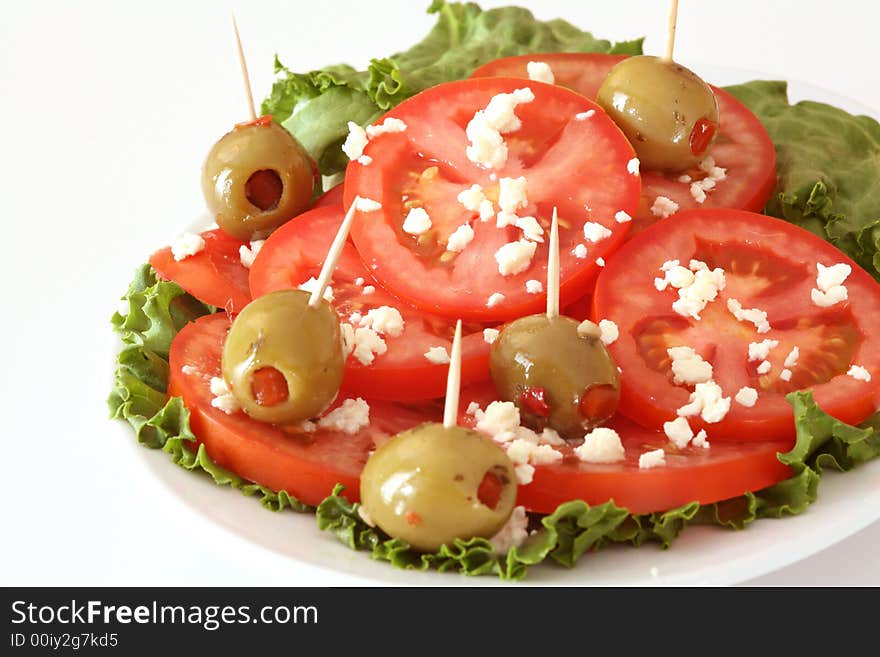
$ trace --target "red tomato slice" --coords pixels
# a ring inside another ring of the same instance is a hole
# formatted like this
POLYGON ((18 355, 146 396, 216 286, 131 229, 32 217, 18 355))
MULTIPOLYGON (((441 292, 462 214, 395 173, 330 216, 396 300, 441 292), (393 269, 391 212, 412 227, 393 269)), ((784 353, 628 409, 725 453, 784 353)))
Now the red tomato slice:
POLYGON ((190 423, 199 444, 204 444, 210 457, 221 466, 246 479, 276 490, 284 490, 307 504, 316 505, 329 495, 337 482, 346 486, 346 495, 353 499, 359 496, 359 476, 370 451, 385 438, 424 422, 438 420, 441 414, 435 406, 406 407, 402 405, 370 400, 370 426, 352 435, 334 430, 320 429, 308 433, 296 428, 285 428, 259 422, 240 412, 229 415, 211 406, 210 379, 221 376, 220 364, 222 345, 230 325, 224 313, 204 317, 184 327, 173 341, 170 353, 169 395, 182 397, 191 414, 190 423))
POLYGON ((494 219, 484 222, 456 200, 459 193, 478 183, 488 198, 497 202, 500 178, 526 176, 528 205, 517 214, 535 217, 546 231, 555 206, 560 218, 561 296, 563 305, 589 291, 596 277, 596 258, 609 255, 624 238, 631 222, 617 223, 614 215, 622 210, 632 217, 638 205, 639 177, 626 171, 634 152, 615 124, 602 111, 589 121, 576 120, 575 115, 597 107, 593 102, 560 87, 513 79, 489 78, 442 84, 422 92, 393 109, 387 116, 403 120, 408 127, 404 132, 385 134, 372 139, 363 152, 373 159, 371 164, 350 163, 346 172, 345 197, 347 206, 356 195, 381 202, 381 210, 360 214, 352 229, 352 238, 363 260, 389 291, 423 309, 441 315, 481 321, 501 321, 540 311, 545 306, 545 295, 528 293, 527 280, 546 281, 547 244, 539 244, 529 266, 520 273, 502 276, 494 255, 503 245, 520 240, 523 231, 512 226, 497 228, 494 219), (529 86, 536 99, 515 109, 523 127, 503 136, 510 152, 506 165, 495 171, 478 166, 466 157, 468 123, 496 94, 507 93, 529 86), (432 222, 430 230, 417 238, 402 231, 402 223, 412 207, 424 207, 432 222), (585 242, 583 227, 587 221, 600 223, 612 233, 597 243, 586 243, 590 255, 578 259, 572 249, 585 242), (474 240, 457 254, 445 249, 450 235, 465 223, 474 230, 474 240), (489 308, 489 298, 499 292, 504 298, 489 308))
POLYGON ((613 320, 618 325, 620 336, 609 348, 622 372, 621 413, 652 429, 676 417, 676 410, 689 402, 689 388, 673 384, 668 347, 689 346, 714 366, 714 379, 731 399, 744 385, 758 390, 757 404, 749 409, 734 401, 724 419, 711 425, 690 417, 693 429, 706 428, 709 439, 746 441, 794 437, 795 430, 791 408, 783 396, 794 390, 812 388, 815 400, 824 411, 852 425, 863 420, 880 406, 880 285, 836 248, 809 232, 784 221, 744 211, 717 209, 680 212, 674 220, 662 222, 634 238, 610 261, 596 284, 594 317, 613 320), (679 296, 673 288, 658 292, 653 282, 665 260, 679 260, 685 265, 692 259, 702 260, 711 268, 720 267, 726 271, 726 286, 700 314, 700 321, 673 312, 672 304, 679 296), (811 301, 811 290, 816 287, 817 262, 827 266, 848 263, 853 270, 846 282, 849 300, 821 309, 811 301), (737 299, 745 309, 766 310, 771 331, 759 334, 752 323, 737 320, 727 307, 728 299, 737 299), (758 375, 759 361, 748 361, 748 344, 768 339, 780 342, 768 355, 770 372, 758 375), (872 380, 866 383, 845 374, 853 364, 867 368, 872 380), (792 374, 789 382, 780 377, 792 348, 799 348, 797 363, 788 367, 792 374))
MULTIPOLYGON (((647 429, 618 414, 606 425, 618 431, 626 452, 624 461, 608 464, 592 464, 581 461, 574 453, 575 444, 556 447, 565 457, 556 464, 536 466, 532 482, 518 488, 517 502, 533 512, 552 513, 559 504, 580 498, 592 506, 611 501, 637 514, 668 510, 695 501, 706 504, 737 497, 748 491, 756 491, 792 476, 789 468, 778 460, 777 453, 788 451, 792 445, 791 440, 774 440, 746 443, 714 442, 707 448, 689 446, 681 450, 674 446, 663 433, 647 429), (666 465, 649 469, 639 468, 639 455, 658 448, 664 449, 666 465)), ((483 409, 498 395, 490 385, 462 390, 462 413, 458 421, 465 426, 475 426, 474 416, 465 413, 468 403, 475 400, 483 409)))
MULTIPOLYGON (((697 203, 690 191, 691 183, 705 178, 707 174, 698 168, 684 173, 692 179, 687 183, 677 180, 682 174, 669 175, 654 171, 642 170, 642 196, 632 234, 657 221, 650 209, 658 196, 665 196, 678 204, 681 210, 703 207, 721 207, 760 211, 769 199, 776 183, 775 149, 769 136, 758 120, 743 104, 723 90, 713 86, 719 106, 720 118, 720 131, 710 153, 718 166, 726 169, 726 179, 717 182, 702 204, 697 203)), ((497 60, 480 67, 473 73, 473 77, 528 77, 526 66, 529 61, 547 62, 554 74, 556 83, 594 99, 609 70, 626 56, 618 55, 570 53, 546 54, 517 56, 497 60)))
POLYGON ((162 248, 150 257, 149 262, 162 278, 176 282, 190 294, 205 303, 222 308, 232 313, 238 313, 251 299, 248 281, 249 271, 241 264, 239 251, 240 247, 247 244, 231 237, 219 229, 201 232, 201 236, 205 241, 205 247, 201 252, 180 261, 174 260, 170 247, 162 248))
MULTIPOLYGON (((445 394, 448 364, 430 362, 424 355, 432 347, 443 347, 450 354, 455 322, 415 309, 384 291, 364 266, 350 241, 344 248, 331 283, 334 296, 333 304, 343 321, 349 322, 354 312, 364 315, 370 310, 384 305, 396 308, 404 320, 404 332, 396 337, 384 335, 388 352, 376 356, 372 364, 364 365, 352 355, 347 361, 343 389, 347 394, 399 401, 436 398, 445 394), (375 287, 374 293, 365 293, 365 286, 375 287)), ((251 290, 255 298, 275 290, 295 288, 312 277, 318 277, 322 263, 344 217, 342 205, 309 211, 283 225, 268 238, 251 269, 251 290)), ((482 336, 482 325, 465 324, 463 328, 462 357, 462 380, 469 383, 487 380, 489 376, 488 363, 489 346, 482 336)))
POLYGON ((325 192, 317 199, 312 207, 314 209, 324 207, 332 207, 341 206, 343 202, 343 197, 344 185, 340 183, 325 192))

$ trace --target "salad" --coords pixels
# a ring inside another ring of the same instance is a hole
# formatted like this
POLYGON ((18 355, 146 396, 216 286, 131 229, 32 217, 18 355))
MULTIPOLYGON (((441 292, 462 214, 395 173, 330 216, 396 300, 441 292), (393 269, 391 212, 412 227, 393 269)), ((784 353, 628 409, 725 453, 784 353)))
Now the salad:
POLYGON ((109 403, 113 417, 129 421, 141 445, 166 451, 176 464, 257 497, 267 509, 315 513, 318 525, 348 545, 399 567, 522 578, 530 566, 549 560, 570 568, 583 554, 611 543, 670 543, 690 523, 745 529, 754 520, 804 512, 815 501, 824 468, 846 471, 880 454, 880 185, 880 124, 821 103, 788 104, 784 82, 757 81, 720 89, 668 58, 644 56, 640 40, 611 44, 560 20, 542 22, 517 6, 490 10, 438 0, 429 7, 438 22, 423 42, 359 71, 342 64, 302 74, 275 63, 277 79, 258 119, 237 125, 208 152, 201 187, 217 226, 176 240, 139 268, 112 323, 123 342, 109 403), (460 365, 460 412, 444 419, 448 371, 460 365))

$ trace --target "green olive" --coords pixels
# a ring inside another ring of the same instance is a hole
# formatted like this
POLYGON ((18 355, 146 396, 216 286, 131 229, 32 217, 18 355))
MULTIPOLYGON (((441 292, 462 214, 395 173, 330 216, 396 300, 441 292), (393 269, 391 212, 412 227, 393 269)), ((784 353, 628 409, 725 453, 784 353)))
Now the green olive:
POLYGON ((330 405, 337 395, 343 377, 344 359, 339 319, 332 307, 324 300, 315 308, 309 306, 309 293, 299 290, 280 290, 258 298, 249 303, 233 322, 223 347, 221 364, 223 376, 235 398, 247 414, 260 421, 283 424, 300 422, 317 416, 330 405), (267 382, 275 384, 270 386, 261 385, 267 382))
POLYGON ((518 406, 524 422, 535 429, 553 428, 566 438, 582 438, 585 432, 610 418, 616 410, 620 394, 620 382, 616 365, 601 341, 599 328, 591 323, 581 326, 577 321, 567 317, 548 318, 542 314, 520 318, 505 326, 491 347, 490 356, 491 376, 500 395, 518 406))
POLYGON ((717 132, 719 121, 719 109, 714 93, 708 84, 687 68, 669 60, 648 56, 638 56, 624 59, 612 68, 599 89, 597 101, 620 127, 633 146, 644 168, 672 172, 682 171, 697 165, 707 154, 717 132))
POLYGON ((450 545, 455 538, 492 537, 505 525, 514 507, 517 487, 514 467, 507 455, 497 444, 474 431, 459 427, 448 428, 441 424, 428 423, 401 433, 379 447, 369 459, 361 475, 360 494, 363 507, 375 523, 390 536, 402 539, 414 548, 425 551, 435 551, 445 544, 450 545), (501 489, 496 498, 481 500, 480 487, 488 477, 501 489))
POLYGON ((202 174, 202 189, 208 208, 223 231, 240 240, 249 240, 264 237, 280 225, 308 208, 311 202, 314 182, 313 164, 306 151, 286 129, 274 122, 260 120, 240 125, 222 137, 211 149, 204 164, 202 174))

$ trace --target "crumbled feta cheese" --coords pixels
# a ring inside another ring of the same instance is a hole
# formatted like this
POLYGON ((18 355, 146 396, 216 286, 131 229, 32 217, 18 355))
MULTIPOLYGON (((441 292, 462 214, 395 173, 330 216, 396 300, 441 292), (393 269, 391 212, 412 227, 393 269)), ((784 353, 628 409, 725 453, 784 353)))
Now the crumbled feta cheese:
POLYGON ((796 346, 791 349, 784 362, 784 366, 787 368, 795 367, 797 365, 799 357, 799 348, 796 346))
POLYGON ((507 162, 508 149, 501 134, 518 130, 522 125, 515 113, 515 109, 518 104, 534 101, 534 95, 528 87, 509 94, 505 93, 495 95, 484 109, 477 111, 466 127, 466 133, 469 143, 466 149, 468 159, 487 168, 500 168, 507 162))
POLYGON ((697 269, 692 283, 679 289, 678 294, 679 298, 672 304, 672 309, 680 315, 700 320, 700 314, 709 302, 714 301, 718 294, 726 285, 726 280, 724 270, 717 268, 710 271, 707 267, 697 269))
POLYGON ((367 166, 372 163, 373 160, 372 157, 365 155, 360 155, 356 160, 357 162, 363 166, 367 166))
POLYGON ((560 462, 563 458, 563 454, 549 445, 540 445, 528 440, 520 438, 516 438, 507 445, 506 451, 508 456, 514 464, 530 463, 534 465, 545 465, 560 462))
POLYGON ((201 235, 189 232, 187 232, 176 239, 171 246, 171 252, 175 261, 181 261, 202 251, 205 247, 205 240, 201 235))
POLYGON ((602 333, 602 329, 596 324, 589 320, 584 320, 577 326, 577 333, 580 338, 597 338, 601 339, 602 333))
POLYGON ((522 123, 515 114, 516 105, 534 102, 535 96, 529 87, 517 89, 511 93, 504 93, 495 95, 483 111, 491 126, 503 134, 514 132, 520 129, 522 123))
POLYGON ((703 172, 708 173, 716 166, 716 163, 713 156, 709 155, 701 161, 698 166, 703 172))
POLYGON ((673 444, 680 449, 686 447, 694 436, 693 431, 685 417, 678 417, 670 422, 664 422, 663 427, 664 432, 673 444))
POLYGON ((692 180, 691 176, 687 174, 683 174, 677 178, 678 182, 684 183, 687 184, 692 182, 692 180))
POLYGON ((354 280, 354 284, 359 287, 364 285, 366 280, 362 277, 358 277, 354 280))
POLYGON ((210 381, 210 392, 214 397, 211 401, 211 406, 220 410, 229 415, 239 411, 241 408, 237 400, 232 393, 224 379, 220 377, 212 377, 210 381))
POLYGON ((351 314, 349 319, 352 325, 358 325, 360 322, 362 318, 362 314, 361 313, 356 311, 351 314))
POLYGON ((387 346, 384 340, 377 332, 370 328, 364 327, 359 327, 354 332, 354 342, 355 346, 353 352, 354 357, 363 365, 369 365, 373 363, 376 355, 381 355, 387 352, 387 346))
POLYGON ((664 466, 666 465, 664 450, 661 448, 645 452, 639 456, 639 469, 647 469, 664 466))
POLYGON ((727 300, 727 308, 734 316, 739 321, 745 321, 754 324, 756 330, 759 334, 769 332, 771 327, 767 319, 767 312, 756 308, 744 309, 741 303, 737 299, 731 298, 727 300))
POLYGON ((475 415, 479 410, 480 412, 480 407, 478 403, 472 400, 469 404, 466 410, 466 415, 471 415, 471 416, 475 415))
POLYGON ((542 282, 534 279, 526 281, 525 285, 527 293, 532 294, 539 294, 543 292, 543 287, 542 282))
POLYGON ((619 329, 615 322, 607 319, 600 320, 598 325, 601 333, 600 338, 603 344, 607 346, 612 344, 619 338, 619 329))
POLYGON ((185 375, 193 375, 198 373, 198 369, 191 365, 187 364, 181 367, 181 372, 185 375))
POLYGON ((521 176, 517 178, 504 177, 499 180, 499 187, 498 204, 502 212, 514 213, 518 210, 527 207, 528 203, 527 192, 527 182, 525 177, 521 176))
POLYGON ((430 347, 428 351, 424 353, 424 357, 430 362, 436 364, 446 364, 450 362, 450 356, 446 348, 441 346, 433 346, 435 347, 430 347))
POLYGON ((251 241, 249 245, 241 245, 239 249, 239 256, 241 264, 246 268, 250 268, 265 242, 265 240, 254 240, 256 241, 251 241))
POLYGON ((590 118, 595 115, 595 110, 593 109, 586 110, 588 111, 577 113, 575 116, 575 120, 582 121, 590 118))
POLYGON ((504 301, 505 295, 498 292, 494 292, 496 293, 491 294, 487 301, 486 306, 491 308, 499 304, 504 301))
POLYGON ((370 425, 369 415, 370 407, 362 398, 352 399, 343 400, 341 405, 318 420, 318 425, 322 428, 337 430, 352 435, 370 425))
POLYGON ((515 437, 515 431, 519 427, 521 419, 519 410, 513 402, 503 401, 492 401, 484 411, 478 411, 475 415, 477 421, 476 430, 485 433, 498 442, 505 442, 511 440, 515 437))
POLYGON ((601 224, 589 221, 583 225, 583 232, 586 240, 592 243, 598 242, 611 236, 613 232, 601 224))
POLYGON ((695 274, 689 269, 680 265, 675 265, 665 270, 665 275, 663 279, 655 278, 655 287, 659 291, 663 291, 669 286, 679 289, 692 285, 695 280, 695 274))
POLYGON ((495 259, 498 264, 498 272, 504 276, 515 275, 526 271, 530 266, 537 247, 537 243, 526 240, 518 240, 518 241, 505 244, 496 251, 495 255, 495 259))
POLYGON ((763 360, 757 367, 756 370, 758 374, 762 375, 767 374, 771 370, 772 366, 771 362, 767 360, 763 360))
POLYGON ((628 161, 627 166, 627 172, 633 175, 638 175, 640 171, 640 160, 635 157, 628 161))
POLYGON ((721 387, 713 381, 696 383, 695 390, 691 394, 688 404, 678 409, 677 414, 683 417, 687 417, 699 415, 706 423, 716 423, 721 421, 729 411, 731 403, 731 397, 724 397, 721 387))
POLYGON ((499 329, 487 328, 483 330, 483 335, 484 341, 488 344, 492 345, 498 337, 500 333, 499 329))
POLYGON ((584 441, 580 446, 574 449, 574 454, 582 461, 590 463, 611 463, 623 460, 625 456, 625 449, 617 432, 611 428, 600 427, 593 430, 585 436, 584 441))
POLYGON ((865 367, 857 365, 852 365, 847 372, 847 375, 857 380, 867 382, 871 382, 871 374, 865 367))
POLYGON ((816 278, 817 288, 823 292, 827 292, 833 288, 843 284, 852 272, 852 267, 844 263, 840 263, 827 267, 819 263, 816 264, 818 273, 816 278))
POLYGON ((632 217, 626 212, 622 210, 616 212, 614 218, 619 223, 623 223, 632 222, 632 217))
POLYGON ((666 272, 670 270, 674 267, 680 266, 680 261, 676 259, 677 260, 670 260, 666 261, 661 265, 660 270, 666 272))
POLYGON ((551 84, 555 84, 555 77, 550 67, 546 62, 540 61, 531 61, 527 63, 527 72, 530 80, 551 84))
POLYGON ((490 220, 495 214, 494 206, 491 200, 485 199, 480 203, 479 208, 479 217, 482 222, 486 222, 490 220))
POLYGON ((366 213, 376 211, 382 208, 381 203, 371 199, 363 197, 359 197, 356 204, 356 208, 358 211, 366 213))
POLYGON ((375 291, 375 286, 371 285, 366 285, 362 290, 362 294, 367 295, 373 294, 375 291))
POLYGON ((585 259, 588 254, 588 249, 584 244, 580 243, 575 246, 573 253, 577 259, 585 259))
POLYGON ((380 124, 371 125, 366 128, 366 134, 369 139, 373 139, 383 134, 404 132, 407 128, 406 123, 400 119, 391 117, 388 117, 380 124))
MULTIPOLYGON (((318 285, 318 281, 315 277, 311 277, 306 281, 297 287, 298 289, 309 293, 310 294, 314 293, 318 285)), ((326 301, 331 302, 334 300, 334 293, 331 286, 327 285, 322 296, 326 301)))
POLYGON ((766 360, 771 350, 777 347, 780 343, 776 340, 766 339, 760 342, 753 342, 748 345, 748 360, 751 362, 759 360, 766 360))
POLYGON ((523 231, 523 237, 529 240, 536 242, 543 243, 544 239, 543 236, 545 232, 535 217, 531 216, 527 216, 525 217, 517 217, 514 225, 523 231))
POLYGON ((831 288, 826 292, 821 291, 815 288, 811 290, 811 301, 817 306, 825 308, 833 306, 848 299, 848 291, 845 286, 839 285, 831 288))
POLYGON ((394 337, 398 337, 403 333, 404 327, 404 321, 401 314, 396 308, 388 306, 381 306, 370 310, 360 319, 360 326, 370 328, 380 334, 388 335, 394 337))
POLYGON ((606 263, 604 258, 602 257, 597 257, 595 261, 596 265, 600 267, 605 267, 606 263))
POLYGON ((651 213, 656 216, 662 218, 666 218, 678 211, 679 205, 675 202, 667 197, 661 195, 656 198, 650 209, 651 213))
POLYGON ((751 387, 745 386, 740 389, 736 394, 734 398, 737 403, 745 407, 752 408, 756 403, 758 398, 758 394, 757 390, 751 387))
POLYGON ((711 446, 707 438, 707 434, 705 430, 701 429, 693 439, 690 444, 695 447, 701 447, 707 449, 711 446))
POLYGON ((499 211, 496 216, 496 227, 501 228, 515 225, 518 217, 514 212, 499 211))
POLYGON ((452 252, 462 252, 466 247, 474 238, 474 229, 468 224, 463 224, 457 228, 449 237, 447 242, 446 249, 452 252))
POLYGON ((523 464, 514 466, 514 472, 517 478, 518 485, 528 485, 533 481, 533 477, 535 470, 534 466, 527 464, 523 464))
POLYGON ((668 281, 664 278, 654 277, 654 286, 657 290, 662 292, 668 288, 668 281))
POLYGON ((704 262, 692 258, 689 262, 689 267, 691 271, 696 272, 704 270, 708 270, 708 265, 704 262))
POLYGON ((671 367, 673 374, 673 380, 675 384, 693 385, 711 380, 713 376, 713 366, 705 360, 690 347, 686 346, 667 348, 667 353, 672 360, 671 367))
POLYGON ((528 518, 524 506, 516 506, 505 524, 489 541, 493 549, 493 554, 500 556, 506 555, 512 548, 521 546, 528 537, 528 518))
POLYGON ((779 378, 782 380, 787 382, 791 380, 792 376, 792 372, 790 369, 786 368, 781 371, 779 378))
POLYGON ((409 211, 403 223, 402 228, 404 232, 413 235, 421 235, 428 231, 432 226, 431 220, 427 212, 422 207, 412 207, 409 211))
POLYGON ((702 204, 707 198, 706 194, 702 187, 699 183, 692 183, 690 186, 690 194, 698 204, 702 204))
POLYGON ((460 192, 457 197, 458 202, 468 210, 475 212, 479 212, 482 202, 486 200, 481 186, 477 184, 474 184, 470 187, 460 192))
POLYGON ((349 121, 348 124, 349 133, 342 147, 343 152, 347 155, 350 160, 356 160, 363 155, 363 150, 369 141, 365 130, 355 122, 349 121))

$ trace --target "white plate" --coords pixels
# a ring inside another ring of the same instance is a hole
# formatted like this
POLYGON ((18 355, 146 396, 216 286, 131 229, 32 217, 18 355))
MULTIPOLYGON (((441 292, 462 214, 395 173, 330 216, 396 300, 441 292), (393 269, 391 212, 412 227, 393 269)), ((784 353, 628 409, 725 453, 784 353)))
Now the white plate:
MULTIPOLYGON (((652 543, 637 549, 626 546, 615 546, 583 557, 572 571, 547 563, 531 568, 524 584, 615 586, 640 585, 730 585, 754 578, 806 558, 863 529, 880 518, 880 459, 845 474, 827 472, 820 483, 819 500, 804 514, 779 520, 759 520, 746 530, 737 532, 713 527, 688 527, 669 550, 661 550, 652 543)), ((292 559, 322 569, 352 576, 351 583, 414 585, 494 585, 500 582, 492 577, 474 578, 399 570, 386 563, 371 560, 367 553, 351 551, 329 534, 318 531, 312 514, 275 514, 263 510, 257 502, 235 491, 213 485, 207 477, 195 476, 173 465, 162 452, 134 447, 130 454, 144 465, 189 508, 256 546, 269 550, 253 550, 264 561, 273 552, 280 570, 292 559)), ((802 82, 790 82, 790 100, 810 99, 830 103, 854 113, 877 117, 877 113, 853 101, 802 82)), ((705 67, 704 76, 719 86, 764 77, 759 73, 727 68, 705 67)))

